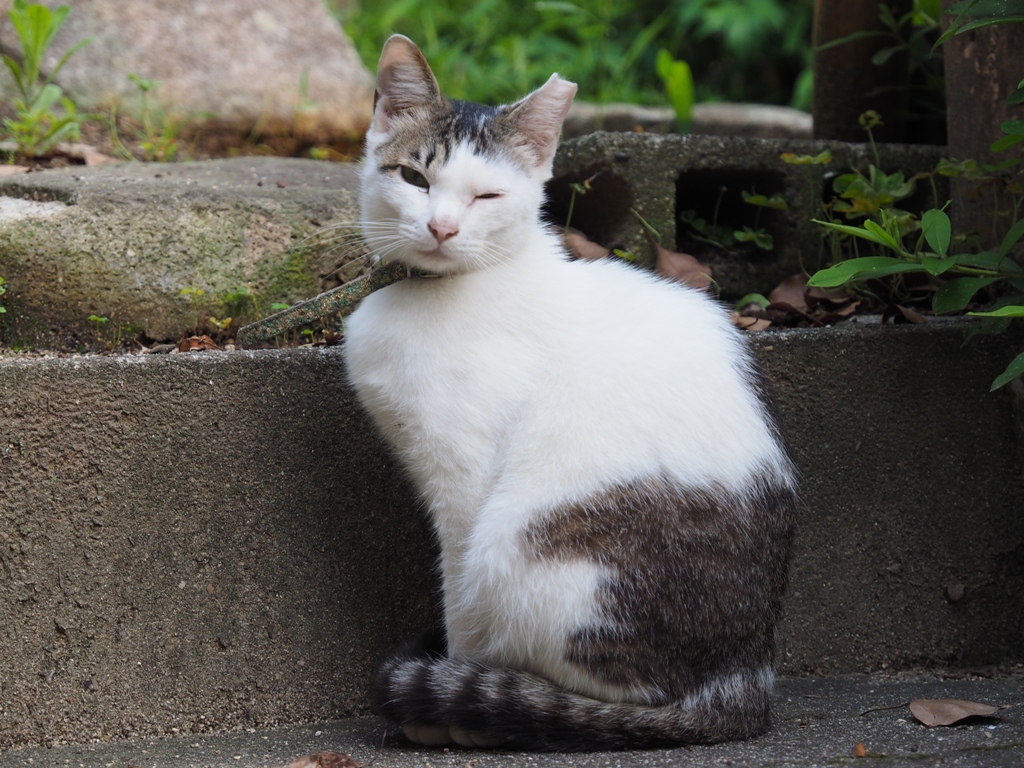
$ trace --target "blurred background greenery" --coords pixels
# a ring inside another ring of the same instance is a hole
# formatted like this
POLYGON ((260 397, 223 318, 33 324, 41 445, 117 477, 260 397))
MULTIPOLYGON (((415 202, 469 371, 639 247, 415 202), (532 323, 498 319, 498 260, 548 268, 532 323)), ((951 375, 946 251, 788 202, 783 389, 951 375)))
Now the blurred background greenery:
POLYGON ((370 69, 375 67, 383 41, 393 32, 406 34, 423 49, 448 97, 488 103, 507 102, 540 85, 554 70, 579 84, 581 99, 602 103, 621 101, 648 104, 666 104, 665 91, 654 64, 660 48, 691 65, 698 102, 731 101, 782 104, 809 110, 811 97, 811 27, 814 0, 538 0, 521 4, 494 0, 327 0, 370 69))

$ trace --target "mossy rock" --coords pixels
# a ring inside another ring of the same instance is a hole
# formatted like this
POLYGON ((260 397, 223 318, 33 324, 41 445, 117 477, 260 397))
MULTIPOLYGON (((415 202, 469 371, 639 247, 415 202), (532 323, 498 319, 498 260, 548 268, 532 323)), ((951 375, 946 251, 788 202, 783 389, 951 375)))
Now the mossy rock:
POLYGON ((95 339, 97 327, 88 317, 108 317, 110 325, 128 326, 154 340, 174 340, 213 317, 224 318, 227 312, 241 310, 245 321, 270 313, 273 302, 293 303, 337 284, 330 276, 339 266, 365 254, 338 230, 324 228, 353 222, 357 219, 358 171, 354 165, 279 158, 252 157, 177 164, 125 164, 92 168, 67 168, 7 178, 0 184, 0 273, 7 280, 6 315, 0 316, 0 339, 9 345, 34 346, 74 345, 77 339, 95 339), (241 287, 256 301, 238 302, 241 287))

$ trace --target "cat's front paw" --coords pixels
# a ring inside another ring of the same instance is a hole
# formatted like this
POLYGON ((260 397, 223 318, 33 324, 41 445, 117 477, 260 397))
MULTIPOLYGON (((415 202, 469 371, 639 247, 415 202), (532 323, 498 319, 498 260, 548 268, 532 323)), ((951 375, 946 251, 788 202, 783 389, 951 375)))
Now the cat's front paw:
POLYGON ((498 740, 483 734, 449 726, 412 723, 403 726, 403 731, 406 738, 413 742, 427 746, 445 746, 453 743, 463 747, 488 749, 498 746, 498 740))
POLYGON ((402 726, 405 737, 412 742, 429 746, 444 746, 453 743, 450 730, 447 726, 410 723, 402 726))

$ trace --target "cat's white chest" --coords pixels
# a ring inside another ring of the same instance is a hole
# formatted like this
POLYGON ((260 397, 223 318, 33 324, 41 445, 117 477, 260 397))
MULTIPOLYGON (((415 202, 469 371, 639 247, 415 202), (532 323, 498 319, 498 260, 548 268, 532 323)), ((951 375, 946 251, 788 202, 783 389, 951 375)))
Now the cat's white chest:
POLYGON ((534 363, 521 335, 507 325, 508 311, 481 297, 489 293, 481 287, 448 283, 452 278, 413 280, 399 283, 368 297, 348 321, 345 351, 349 377, 363 403, 411 473, 415 483, 434 511, 443 509, 449 518, 463 517, 465 525, 488 492, 517 403, 528 397, 534 363))

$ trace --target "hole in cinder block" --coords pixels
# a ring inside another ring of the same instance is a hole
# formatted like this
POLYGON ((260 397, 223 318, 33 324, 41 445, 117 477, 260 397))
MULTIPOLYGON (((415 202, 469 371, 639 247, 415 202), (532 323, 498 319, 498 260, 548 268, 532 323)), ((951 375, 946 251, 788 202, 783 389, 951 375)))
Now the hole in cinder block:
POLYGON ((631 218, 630 208, 634 205, 634 196, 630 185, 620 176, 603 168, 590 168, 565 176, 554 177, 546 186, 547 201, 541 214, 545 221, 564 228, 572 206, 571 226, 584 232, 588 238, 608 248, 620 248, 624 244, 618 241, 625 226, 631 218), (589 188, 584 194, 576 193, 574 203, 572 184, 584 182, 589 179, 589 188))
POLYGON ((729 278, 743 273, 743 262, 771 258, 784 237, 787 212, 745 202, 743 193, 768 197, 785 192, 784 176, 779 173, 732 170, 683 171, 676 180, 677 248, 693 255, 712 268, 716 278, 726 285, 732 284, 729 278), (762 231, 772 239, 773 247, 770 251, 754 242, 744 242, 736 238, 735 233, 745 230, 762 231))

